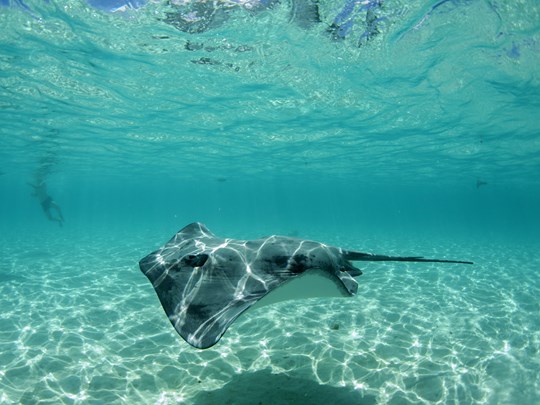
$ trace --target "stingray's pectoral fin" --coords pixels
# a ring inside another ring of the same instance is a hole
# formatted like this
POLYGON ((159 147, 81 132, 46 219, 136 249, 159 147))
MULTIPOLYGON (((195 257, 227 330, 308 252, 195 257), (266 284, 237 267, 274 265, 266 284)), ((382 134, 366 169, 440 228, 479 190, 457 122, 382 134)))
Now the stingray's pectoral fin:
POLYGON ((474 264, 473 262, 467 261, 452 260, 440 259, 433 259, 425 258, 421 256, 412 256, 408 257, 400 256, 390 256, 359 252, 351 251, 344 251, 343 253, 344 257, 348 260, 355 261, 392 261, 415 262, 430 262, 449 263, 470 264, 474 264))
MULTIPOLYGON (((340 271, 336 273, 336 275, 349 295, 356 295, 356 294, 358 290, 358 283, 353 277, 350 272, 346 271, 340 271)), ((360 270, 360 274, 362 274, 361 272, 360 270)))
POLYGON ((357 277, 363 274, 363 272, 359 269, 355 267, 351 266, 349 266, 351 267, 341 271, 344 271, 353 277, 357 277))

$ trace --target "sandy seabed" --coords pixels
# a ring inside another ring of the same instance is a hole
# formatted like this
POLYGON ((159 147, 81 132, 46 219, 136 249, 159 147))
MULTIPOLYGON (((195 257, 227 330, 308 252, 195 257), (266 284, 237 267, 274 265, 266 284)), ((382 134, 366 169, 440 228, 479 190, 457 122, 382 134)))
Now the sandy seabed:
MULTIPOLYGON (((364 265, 357 297, 289 301, 246 312, 232 326, 216 346, 206 350, 193 349, 178 336, 167 319, 150 284, 138 269, 137 260, 152 249, 143 239, 108 236, 103 238, 52 238, 38 242, 32 238, 3 240, 0 286, 0 403, 48 403, 87 404, 117 403, 269 405, 282 404, 527 404, 540 403, 540 260, 537 247, 492 245, 485 247, 452 245, 452 250, 441 246, 423 254, 476 261, 474 266, 448 264, 376 263, 364 265)), ((394 245, 377 247, 379 252, 396 254, 394 245)))

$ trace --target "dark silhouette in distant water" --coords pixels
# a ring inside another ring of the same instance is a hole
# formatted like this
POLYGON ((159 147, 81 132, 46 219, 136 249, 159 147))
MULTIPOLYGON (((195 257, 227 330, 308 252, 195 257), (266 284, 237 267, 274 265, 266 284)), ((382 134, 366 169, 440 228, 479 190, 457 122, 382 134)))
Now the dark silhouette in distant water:
POLYGON ((49 220, 54 222, 58 222, 61 227, 63 225, 64 219, 60 206, 56 203, 48 193, 46 184, 45 180, 41 179, 36 182, 36 184, 28 183, 34 189, 33 196, 37 197, 44 212, 46 216, 49 220))
POLYGON ((476 184, 476 188, 478 189, 482 186, 486 186, 488 183, 487 182, 480 179, 477 179, 476 184))
POLYGON ((32 144, 32 147, 36 149, 39 153, 39 157, 32 181, 27 183, 33 190, 32 195, 37 198, 45 215, 49 221, 56 222, 63 227, 64 219, 60 206, 56 203, 47 190, 47 182, 49 178, 56 170, 58 163, 57 153, 59 146, 58 138, 59 134, 57 130, 52 129, 40 135, 39 139, 32 144))

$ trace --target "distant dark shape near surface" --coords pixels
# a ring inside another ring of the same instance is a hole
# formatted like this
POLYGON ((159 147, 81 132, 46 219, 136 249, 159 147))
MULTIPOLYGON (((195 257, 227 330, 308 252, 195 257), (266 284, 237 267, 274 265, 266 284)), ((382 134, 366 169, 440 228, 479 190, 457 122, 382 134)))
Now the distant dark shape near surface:
POLYGON ((480 179, 477 179, 476 184, 476 188, 479 189, 480 187, 488 185, 488 183, 487 182, 480 179))
POLYGON ((181 230, 163 247, 140 260, 140 269, 151 282, 170 321, 182 338, 196 348, 204 349, 215 345, 238 316, 256 303, 272 303, 271 298, 275 293, 278 300, 296 298, 297 294, 311 289, 315 296, 328 296, 319 286, 332 287, 335 295, 352 296, 357 293, 358 284, 354 277, 360 276, 363 272, 352 265, 350 261, 392 261, 453 263, 472 264, 472 262, 437 259, 425 259, 421 257, 398 257, 350 251, 313 241, 275 235, 253 240, 238 240, 216 236, 201 223, 192 223, 181 230), (280 299, 279 292, 293 286, 292 292, 280 299), (303 285, 296 289, 296 280, 303 285))

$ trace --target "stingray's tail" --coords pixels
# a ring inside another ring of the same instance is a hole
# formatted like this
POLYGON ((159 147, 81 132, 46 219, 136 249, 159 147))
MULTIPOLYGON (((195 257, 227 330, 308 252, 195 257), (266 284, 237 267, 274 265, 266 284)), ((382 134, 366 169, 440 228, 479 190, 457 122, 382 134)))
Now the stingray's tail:
POLYGON ((350 251, 345 251, 343 252, 345 259, 353 261, 392 261, 415 262, 428 262, 451 263, 470 264, 474 264, 473 262, 467 261, 450 260, 440 259, 430 259, 424 258, 420 256, 408 257, 392 256, 373 254, 360 252, 350 251))

